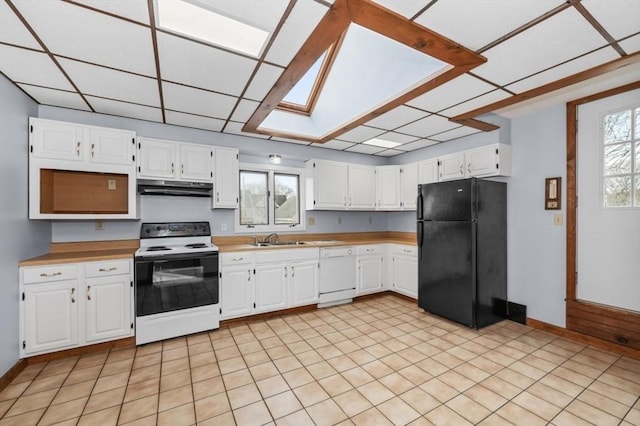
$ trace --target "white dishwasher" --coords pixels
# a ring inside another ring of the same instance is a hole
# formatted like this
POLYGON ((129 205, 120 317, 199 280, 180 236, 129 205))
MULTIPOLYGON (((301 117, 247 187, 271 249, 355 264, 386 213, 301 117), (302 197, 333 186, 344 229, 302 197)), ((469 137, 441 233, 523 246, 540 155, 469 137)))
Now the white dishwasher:
POLYGON ((353 247, 348 246, 346 247, 332 247, 320 249, 319 288, 319 300, 318 307, 324 307, 351 302, 356 293, 356 259, 355 255, 356 251, 353 247))

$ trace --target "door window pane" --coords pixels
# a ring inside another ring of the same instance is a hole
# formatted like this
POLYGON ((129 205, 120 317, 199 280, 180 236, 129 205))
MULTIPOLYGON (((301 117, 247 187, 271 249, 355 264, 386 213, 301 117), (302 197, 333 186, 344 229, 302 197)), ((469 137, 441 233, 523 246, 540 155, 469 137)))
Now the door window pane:
POLYGON ((618 207, 631 206, 631 177, 612 177, 604 179, 604 201, 605 207, 618 207))
POLYGON ((300 224, 299 205, 299 179, 298 175, 282 174, 275 173, 274 177, 275 195, 274 200, 275 220, 275 224, 300 224))
POLYGON ((268 174, 264 172, 260 172, 240 171, 240 225, 269 225, 268 208, 268 174))
POLYGON ((631 171, 631 143, 622 143, 624 144, 607 145, 604 149, 604 175, 616 175, 630 173, 631 171))
POLYGON ((631 110, 626 110, 604 116, 604 140, 605 144, 630 140, 631 136, 632 123, 631 120, 631 110))

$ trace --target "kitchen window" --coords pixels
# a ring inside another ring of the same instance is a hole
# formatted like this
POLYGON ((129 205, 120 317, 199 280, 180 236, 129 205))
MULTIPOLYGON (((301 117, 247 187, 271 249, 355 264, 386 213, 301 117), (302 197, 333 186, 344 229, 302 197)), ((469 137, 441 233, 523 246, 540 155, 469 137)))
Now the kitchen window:
POLYGON ((303 170, 298 169, 249 165, 241 165, 239 175, 240 188, 239 201, 239 207, 236 211, 236 232, 280 232, 304 230, 304 211, 302 207, 304 194, 301 183, 303 170))
POLYGON ((610 208, 640 207, 640 105, 630 108, 606 114, 602 122, 603 130, 602 135, 603 139, 602 162, 602 183, 603 207, 610 208))

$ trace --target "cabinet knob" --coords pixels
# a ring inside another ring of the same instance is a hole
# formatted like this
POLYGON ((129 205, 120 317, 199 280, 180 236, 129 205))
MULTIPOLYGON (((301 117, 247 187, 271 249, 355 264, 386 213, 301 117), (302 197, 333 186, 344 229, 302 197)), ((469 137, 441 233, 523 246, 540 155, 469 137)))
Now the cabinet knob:
POLYGON ((295 270, 294 266, 291 266, 291 277, 295 277, 295 270))
POLYGON ((464 173, 464 166, 465 165, 461 164, 460 163, 459 170, 460 175, 463 175, 464 173))
POLYGON ((468 174, 471 174, 471 163, 468 163, 467 170, 468 174))
POLYGON ((75 303, 75 287, 73 288, 71 288, 71 303, 75 303))
POLYGON ((93 159, 94 155, 95 143, 94 145, 92 142, 91 147, 91 156, 93 159))
POLYGON ((284 270, 284 277, 287 278, 288 276, 288 269, 285 265, 284 270))
POLYGON ((246 280, 250 281, 251 277, 251 270, 248 270, 248 279, 246 280))
POLYGON ((43 273, 40 274, 41 277, 51 277, 58 276, 62 275, 62 272, 55 272, 51 274, 43 273))
POLYGON ((76 155, 79 156, 80 156, 80 154, 81 142, 77 142, 76 149, 76 155))
POLYGON ((91 286, 89 286, 91 285, 87 286, 87 300, 89 300, 90 302, 91 298, 90 292, 91 290, 91 286))
POLYGON ((109 267, 111 268, 106 269, 108 268, 99 268, 99 272, 108 272, 117 270, 117 267, 109 267))

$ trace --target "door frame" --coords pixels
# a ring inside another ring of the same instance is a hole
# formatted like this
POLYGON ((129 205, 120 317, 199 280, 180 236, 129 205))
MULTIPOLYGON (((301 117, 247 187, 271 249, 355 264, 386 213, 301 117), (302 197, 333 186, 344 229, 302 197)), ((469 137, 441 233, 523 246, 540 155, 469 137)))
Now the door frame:
POLYGON ((640 313, 576 299, 577 265, 576 266, 577 241, 576 237, 577 231, 577 176, 576 172, 577 148, 578 106, 640 88, 640 80, 632 83, 571 101, 566 104, 567 112, 567 162, 566 177, 567 183, 566 224, 566 329, 597 338, 627 348, 640 349, 640 313))

